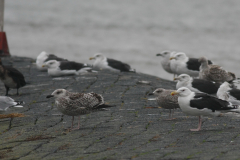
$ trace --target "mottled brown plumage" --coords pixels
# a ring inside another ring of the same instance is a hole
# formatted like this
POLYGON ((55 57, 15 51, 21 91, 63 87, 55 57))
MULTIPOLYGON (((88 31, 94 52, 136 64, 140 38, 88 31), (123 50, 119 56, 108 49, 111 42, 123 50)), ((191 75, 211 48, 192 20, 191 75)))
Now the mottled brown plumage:
MULTIPOLYGON (((102 108, 112 107, 107 105, 106 104, 105 106, 103 97, 99 94, 95 93, 71 93, 64 89, 56 89, 52 94, 47 96, 47 98, 54 97, 55 99, 55 103, 59 111, 66 115, 72 116, 73 117, 72 122, 72 128, 73 126, 74 116, 78 116, 90 113, 91 112, 99 110, 102 108)), ((78 123, 78 128, 75 129, 79 129, 79 121, 78 123)))
POLYGON ((229 72, 225 70, 220 66, 216 65, 208 65, 208 62, 206 58, 204 57, 199 58, 199 60, 201 64, 200 68, 199 77, 201 79, 203 79, 216 82, 221 84, 222 83, 226 81, 229 82, 231 82, 236 79, 235 73, 229 72))
POLYGON ((170 117, 169 121, 170 120, 174 119, 172 118, 172 114, 171 110, 174 109, 179 108, 178 101, 178 97, 177 95, 173 96, 170 94, 175 90, 168 90, 161 88, 159 88, 155 90, 152 94, 154 94, 156 96, 156 100, 159 106, 165 109, 169 109, 170 110, 169 119, 170 117))

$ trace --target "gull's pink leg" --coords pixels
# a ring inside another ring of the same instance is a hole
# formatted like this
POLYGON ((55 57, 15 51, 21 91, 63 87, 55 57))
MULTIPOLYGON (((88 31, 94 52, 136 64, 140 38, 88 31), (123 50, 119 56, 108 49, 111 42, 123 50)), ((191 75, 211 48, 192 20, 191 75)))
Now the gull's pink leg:
POLYGON ((73 129, 74 116, 72 116, 72 122, 71 129, 73 129))
POLYGON ((201 129, 202 121, 201 116, 199 116, 199 121, 198 128, 196 129, 190 129, 190 131, 199 131, 201 129))
POLYGON ((172 118, 173 116, 172 109, 170 109, 169 117, 170 118, 165 120, 172 120, 177 118, 172 118))
POLYGON ((80 116, 78 116, 78 130, 80 127, 80 116))
POLYGON ((78 127, 73 129, 72 127, 71 130, 78 130, 80 127, 80 116, 78 116, 78 127))

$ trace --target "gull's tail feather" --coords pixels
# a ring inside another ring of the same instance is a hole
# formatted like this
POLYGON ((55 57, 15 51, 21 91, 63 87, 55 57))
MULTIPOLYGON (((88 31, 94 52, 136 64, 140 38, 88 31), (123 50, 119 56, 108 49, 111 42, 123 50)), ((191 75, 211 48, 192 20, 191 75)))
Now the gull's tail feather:
POLYGON ((16 104, 13 106, 11 107, 19 107, 20 108, 24 106, 21 106, 25 104, 25 102, 24 101, 15 101, 16 104))

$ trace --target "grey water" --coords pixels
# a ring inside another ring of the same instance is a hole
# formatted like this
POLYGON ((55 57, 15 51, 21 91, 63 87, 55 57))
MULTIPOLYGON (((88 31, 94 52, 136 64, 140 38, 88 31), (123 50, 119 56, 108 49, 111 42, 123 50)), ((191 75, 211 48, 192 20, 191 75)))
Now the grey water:
POLYGON ((5 0, 5 20, 4 30, 7 34, 8 43, 12 55, 36 58, 40 52, 45 51, 77 62, 92 63, 88 58, 97 53, 102 53, 108 57, 123 61, 129 64, 139 72, 148 74, 171 80, 173 76, 165 72, 161 67, 159 58, 155 54, 165 50, 180 51, 184 52, 190 57, 198 58, 204 56, 214 61, 214 63, 222 66, 229 71, 234 72, 239 78, 240 60, 240 47, 239 43, 240 35, 240 23, 239 19, 240 11, 240 1, 236 0, 214 0, 210 1, 206 0, 197 1, 187 0, 100 0, 56 0, 49 0, 45 1, 41 0, 5 0))

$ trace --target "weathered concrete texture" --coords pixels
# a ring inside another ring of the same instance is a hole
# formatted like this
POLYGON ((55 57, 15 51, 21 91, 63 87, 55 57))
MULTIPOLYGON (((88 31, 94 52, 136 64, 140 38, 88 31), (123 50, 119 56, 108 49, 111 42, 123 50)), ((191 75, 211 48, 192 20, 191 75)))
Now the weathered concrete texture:
MULTIPOLYGON (((26 78, 28 85, 20 89, 20 96, 16 96, 16 90, 10 90, 11 97, 17 100, 23 100, 27 103, 24 108, 11 108, 5 113, 12 113, 16 112, 25 114, 26 118, 0 119, 0 159, 75 159, 202 159, 236 159, 240 157, 240 140, 239 136, 240 132, 239 122, 240 120, 238 116, 229 116, 210 118, 205 118, 202 131, 198 132, 190 132, 189 128, 196 128, 198 121, 197 117, 188 117, 182 113, 180 109, 176 110, 174 116, 178 119, 171 121, 165 121, 170 111, 162 109, 157 106, 155 101, 148 101, 148 93, 159 87, 171 89, 175 89, 175 83, 161 79, 156 77, 143 74, 102 72, 96 73, 91 73, 79 76, 56 78, 49 77, 46 72, 40 72, 35 68, 34 60, 27 58, 13 57, 2 59, 4 63, 12 65, 22 71, 26 78), (117 106, 105 111, 95 112, 90 114, 81 116, 81 129, 70 132, 68 129, 71 125, 71 117, 63 115, 55 108, 53 99, 46 99, 46 96, 59 88, 64 88, 73 92, 94 92, 102 94, 107 104, 117 106), (150 84, 145 84, 137 83, 140 81, 150 81, 150 84)), ((5 95, 5 88, 1 82, 0 89, 0 94, 5 95)))

